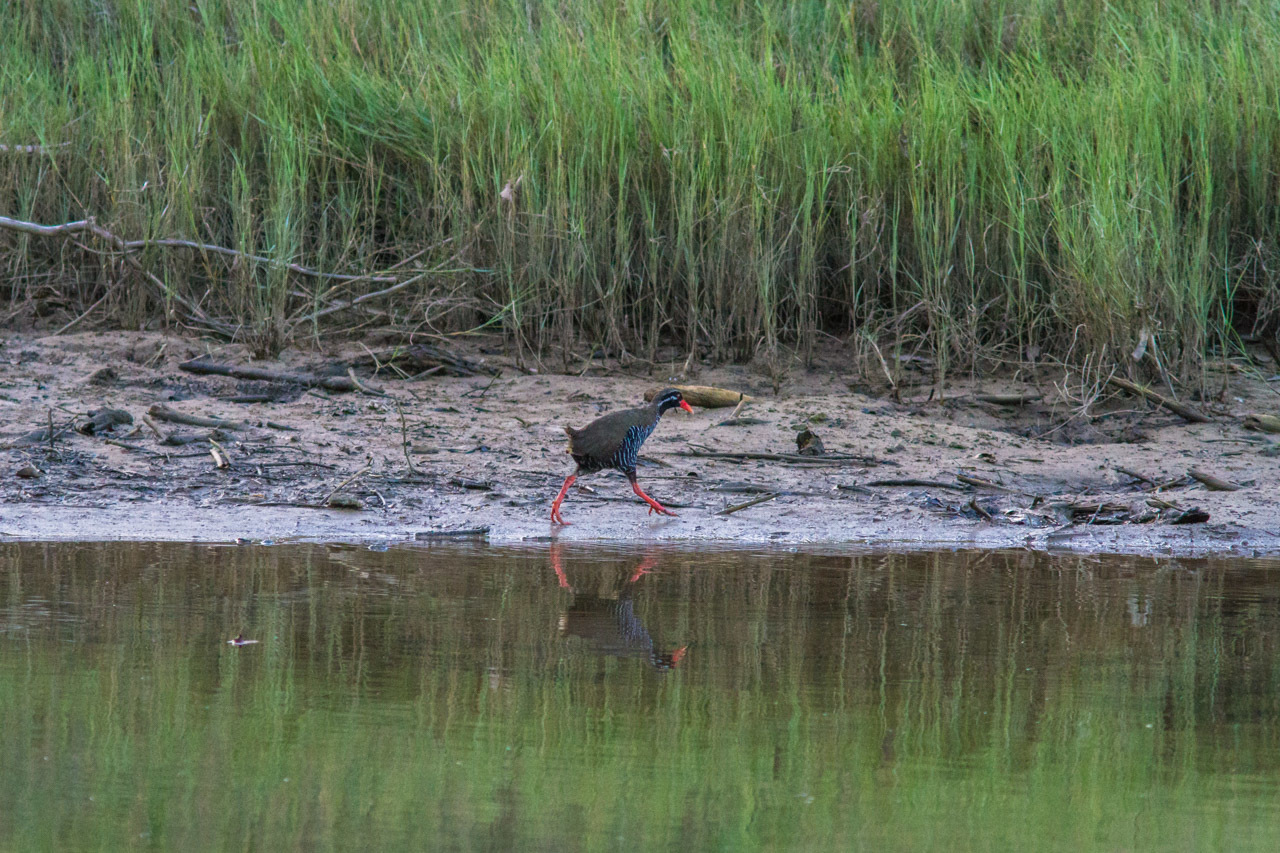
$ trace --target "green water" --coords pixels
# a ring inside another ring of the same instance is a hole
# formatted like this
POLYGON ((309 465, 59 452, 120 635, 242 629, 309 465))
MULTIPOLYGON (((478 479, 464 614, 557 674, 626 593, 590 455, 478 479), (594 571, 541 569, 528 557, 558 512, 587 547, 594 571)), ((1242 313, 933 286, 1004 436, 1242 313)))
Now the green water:
POLYGON ((790 553, 456 548, 402 549, 106 544, 0 544, 0 850, 388 850, 885 850, 1280 849, 1280 563, 1117 559, 1020 553, 823 556, 790 553), (239 633, 257 644, 229 646, 239 633))

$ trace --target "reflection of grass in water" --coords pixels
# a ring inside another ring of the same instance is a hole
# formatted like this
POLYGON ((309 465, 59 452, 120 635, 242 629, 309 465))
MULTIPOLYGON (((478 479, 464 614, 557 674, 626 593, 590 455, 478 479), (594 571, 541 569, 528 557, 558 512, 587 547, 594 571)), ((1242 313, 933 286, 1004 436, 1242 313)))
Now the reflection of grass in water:
MULTIPOLYGON (((437 553, 324 552, 318 549, 90 548, 75 551, 10 545, 0 552, 0 622, 27 626, 0 634, 0 848, 125 847, 145 834, 161 848, 365 846, 597 849, 620 847, 875 849, 1276 848, 1276 653, 1263 574, 1201 565, 1197 574, 1128 561, 1114 567, 1021 555, 736 559, 670 554, 636 588, 637 611, 656 635, 692 645, 680 669, 661 677, 639 661, 601 658, 555 632, 566 602, 542 556, 457 555, 449 568, 437 553), (238 651, 224 644, 241 627, 263 644, 238 651), (57 601, 41 613, 22 602, 57 601)), ((603 595, 616 591, 630 564, 593 565, 580 554, 565 561, 576 588, 603 595)))

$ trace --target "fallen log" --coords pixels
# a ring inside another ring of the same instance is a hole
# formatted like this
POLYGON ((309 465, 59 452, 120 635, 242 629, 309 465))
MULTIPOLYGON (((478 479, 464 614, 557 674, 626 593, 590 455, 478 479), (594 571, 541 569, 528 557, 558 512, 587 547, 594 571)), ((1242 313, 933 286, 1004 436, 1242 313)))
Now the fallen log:
POLYGON ((1246 415, 1243 420, 1243 424, 1244 428, 1257 431, 1276 434, 1280 432, 1280 418, 1272 415, 1254 413, 1246 415))
MULTIPOLYGON (((751 402, 753 398, 741 392, 709 386, 689 385, 672 386, 681 392, 686 402, 693 406, 701 408, 720 408, 737 406, 745 402, 751 402)), ((664 388, 652 388, 644 392, 645 401, 650 401, 664 388)))
POLYGON ((239 379, 283 382, 297 384, 309 387, 318 387, 337 392, 349 392, 357 390, 357 384, 348 376, 323 376, 315 374, 278 371, 261 368, 213 363, 197 359, 179 364, 180 370, 199 375, 221 375, 239 379))

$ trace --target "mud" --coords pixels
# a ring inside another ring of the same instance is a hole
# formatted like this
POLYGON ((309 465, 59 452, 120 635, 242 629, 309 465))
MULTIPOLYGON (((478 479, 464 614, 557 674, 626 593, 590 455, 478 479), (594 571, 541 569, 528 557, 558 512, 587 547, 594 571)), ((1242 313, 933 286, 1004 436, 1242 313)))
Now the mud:
POLYGON ((1280 554, 1280 437, 1244 430, 1245 414, 1280 412, 1280 381, 1236 368, 1210 379, 1224 389, 1215 399, 1188 401, 1214 419, 1198 425, 1123 394, 1092 398, 1096 388, 1074 388, 1061 371, 1023 372, 1021 381, 950 382, 940 400, 925 371, 892 394, 873 375, 852 375, 839 349, 820 355, 813 368, 765 374, 748 367, 704 368, 684 381, 728 387, 756 397, 728 426, 729 409, 669 413, 643 448, 639 479, 648 492, 680 513, 676 519, 648 515, 621 475, 604 474, 581 480, 595 492, 571 491, 562 511, 570 527, 551 526, 548 505, 571 467, 562 425, 582 425, 604 411, 641 402, 643 391, 670 382, 681 363, 639 367, 579 357, 568 375, 521 370, 495 340, 452 342, 449 347, 497 371, 496 376, 399 378, 361 367, 356 376, 372 392, 337 393, 269 382, 184 374, 177 365, 195 356, 274 369, 344 371, 366 353, 359 343, 287 353, 270 362, 252 362, 246 349, 165 334, 117 332, 47 336, 9 333, 0 346, 0 537, 17 539, 288 540, 400 541, 485 527, 489 541, 657 541, 889 548, 1032 548, 1144 554, 1280 554), (157 402, 183 413, 245 422, 246 430, 216 430, 157 422, 162 431, 194 438, 188 445, 166 446, 140 419, 157 402), (797 433, 808 428, 831 456, 855 455, 818 464, 759 459, 742 461, 682 455, 703 452, 795 454, 797 433), (1243 486, 1238 491, 1210 491, 1186 474, 1193 467, 1243 486), (1021 406, 983 402, 977 393, 1038 393, 1042 399, 1021 406), (1195 508, 1209 515, 1203 523, 1171 524, 1195 508), (726 515, 723 511, 771 492, 777 497, 726 515), (103 408, 127 412, 134 423, 114 424, 103 408), (330 497, 360 508, 326 509, 330 497), (231 464, 219 468, 210 438, 231 464), (957 474, 995 485, 965 486, 957 474))

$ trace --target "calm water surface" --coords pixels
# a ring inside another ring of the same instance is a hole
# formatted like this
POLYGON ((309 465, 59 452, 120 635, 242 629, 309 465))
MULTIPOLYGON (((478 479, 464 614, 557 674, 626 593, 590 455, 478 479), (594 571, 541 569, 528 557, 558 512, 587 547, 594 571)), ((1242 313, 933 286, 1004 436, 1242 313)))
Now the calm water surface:
POLYGON ((104 544, 0 545, 0 850, 372 849, 629 850, 1280 849, 1280 563, 1113 559, 1009 553, 858 556, 656 550, 433 548, 375 552, 356 548, 104 544))

